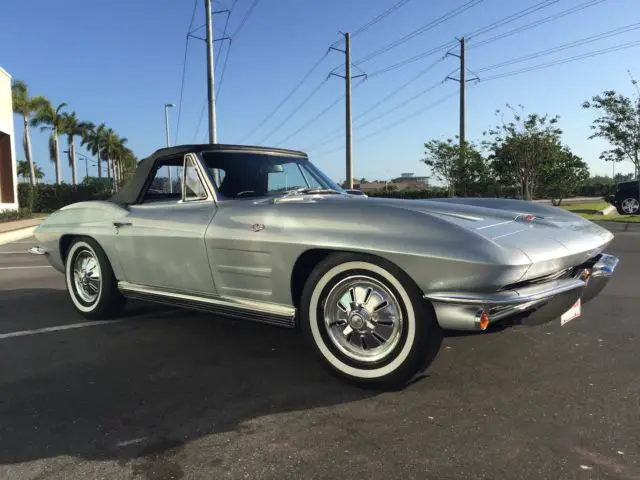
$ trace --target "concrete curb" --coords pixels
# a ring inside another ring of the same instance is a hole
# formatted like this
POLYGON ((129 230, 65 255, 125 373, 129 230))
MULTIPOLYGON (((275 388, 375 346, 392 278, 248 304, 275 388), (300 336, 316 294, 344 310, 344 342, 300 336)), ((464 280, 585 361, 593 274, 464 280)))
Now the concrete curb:
POLYGON ((6 232, 0 233, 0 245, 3 245, 9 243, 27 238, 33 235, 37 227, 38 226, 33 226, 25 228, 13 230, 6 232))
POLYGON ((615 233, 628 232, 640 232, 640 223, 633 223, 606 221, 593 221, 598 225, 610 231, 615 233))

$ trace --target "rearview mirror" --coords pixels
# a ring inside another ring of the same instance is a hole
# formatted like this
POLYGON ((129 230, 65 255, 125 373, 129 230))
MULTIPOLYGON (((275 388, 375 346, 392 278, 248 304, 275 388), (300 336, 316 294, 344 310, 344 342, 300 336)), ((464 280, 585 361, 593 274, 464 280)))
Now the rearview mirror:
POLYGON ((273 164, 269 165, 262 165, 260 169, 262 173, 280 173, 284 172, 284 168, 282 164, 273 164))

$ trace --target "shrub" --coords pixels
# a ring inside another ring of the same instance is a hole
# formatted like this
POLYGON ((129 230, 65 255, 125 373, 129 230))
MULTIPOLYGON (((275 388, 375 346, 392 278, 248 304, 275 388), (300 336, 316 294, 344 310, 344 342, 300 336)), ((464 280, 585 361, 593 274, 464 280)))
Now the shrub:
POLYGON ((104 184, 98 183, 87 185, 71 185, 67 184, 53 185, 45 184, 37 185, 35 189, 35 195, 33 209, 34 212, 52 212, 70 204, 84 201, 97 200, 107 200, 112 194, 109 188, 104 184))
POLYGON ((33 186, 29 183, 22 183, 18 185, 18 200, 19 208, 26 211, 31 212, 33 211, 34 203, 34 199, 35 195, 33 186))
POLYGON ((0 222, 13 221, 28 218, 32 217, 32 211, 25 209, 21 208, 18 210, 4 210, 0 211, 0 222))

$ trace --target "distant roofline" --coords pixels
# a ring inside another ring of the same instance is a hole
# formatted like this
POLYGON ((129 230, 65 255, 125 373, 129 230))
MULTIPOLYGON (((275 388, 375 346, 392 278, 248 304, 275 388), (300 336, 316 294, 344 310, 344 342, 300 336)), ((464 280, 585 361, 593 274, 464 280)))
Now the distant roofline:
POLYGON ((5 74, 9 79, 12 79, 11 73, 10 75, 5 69, 0 66, 0 72, 5 74))

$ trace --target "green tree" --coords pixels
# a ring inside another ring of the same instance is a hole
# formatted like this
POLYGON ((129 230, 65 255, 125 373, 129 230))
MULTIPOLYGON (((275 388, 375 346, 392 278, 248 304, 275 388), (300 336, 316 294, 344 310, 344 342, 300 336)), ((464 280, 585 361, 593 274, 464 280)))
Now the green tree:
POLYGON ((579 157, 571 152, 567 147, 563 147, 558 144, 556 150, 551 156, 548 162, 544 164, 539 175, 540 193, 551 198, 554 205, 559 205, 563 199, 569 197, 575 193, 576 189, 589 180, 589 170, 587 164, 579 157))
POLYGON ((27 164, 29 168, 30 173, 27 177, 33 186, 37 177, 35 170, 30 137, 30 118, 43 108, 50 104, 48 100, 41 96, 30 97, 26 83, 20 80, 16 80, 12 85, 12 96, 13 112, 23 117, 23 147, 27 164))
POLYGON ((88 122, 82 122, 78 120, 75 112, 69 113, 66 112, 62 114, 62 122, 61 129, 59 133, 67 136, 67 146, 68 144, 67 154, 72 173, 72 184, 77 185, 77 163, 75 141, 75 136, 82 136, 87 128, 93 125, 88 122))
POLYGON ((458 140, 450 138, 445 140, 432 139, 424 144, 425 156, 421 161, 430 168, 434 177, 448 186, 449 196, 453 196, 458 192, 465 196, 471 191, 484 190, 488 177, 488 172, 485 160, 476 146, 472 143, 466 142, 464 146, 465 152, 464 163, 461 162, 460 147, 458 140))
POLYGON ((51 160, 55 163, 56 179, 57 184, 62 184, 62 174, 60 161, 59 140, 59 135, 64 129, 64 123, 65 119, 64 114, 60 111, 68 105, 62 102, 55 110, 49 102, 40 109, 31 121, 32 126, 40 126, 42 131, 48 130, 51 132, 49 138, 49 155, 51 160))
POLYGON ((97 126, 89 122, 87 122, 83 131, 81 145, 86 146, 90 153, 96 156, 98 161, 97 163, 98 167, 98 177, 102 179, 102 163, 105 159, 106 155, 105 144, 106 146, 106 125, 103 123, 97 126))
POLYGON ((618 173, 616 173, 614 179, 614 183, 618 183, 622 182, 631 181, 633 178, 633 174, 631 173, 626 174, 618 173))
POLYGON ((489 157, 494 175, 502 186, 518 186, 521 198, 528 200, 532 199, 539 183, 541 174, 560 146, 560 136, 562 132, 557 125, 559 116, 551 117, 534 113, 525 116, 523 106, 519 106, 520 112, 507 103, 507 108, 513 113, 513 120, 505 123, 503 113, 499 110, 495 113, 502 117, 502 123, 484 134, 491 138, 484 143, 491 153, 489 157))
POLYGON ((632 79, 632 83, 636 90, 636 98, 631 98, 612 90, 606 91, 599 95, 593 96, 590 101, 586 101, 582 104, 582 108, 594 110, 599 115, 593 122, 591 128, 594 132, 588 139, 603 138, 610 144, 611 148, 601 153, 600 158, 606 161, 621 162, 626 160, 633 163, 637 179, 640 174, 640 97, 636 81, 632 79))
POLYGON ((28 162, 24 160, 19 160, 17 163, 17 175, 25 181, 29 181, 33 185, 43 178, 44 178, 44 174, 41 168, 34 163, 33 165, 34 169, 35 182, 31 182, 31 168, 28 162))
POLYGON ((594 175, 584 182, 590 185, 610 185, 614 183, 614 179, 608 176, 604 175, 594 175))

